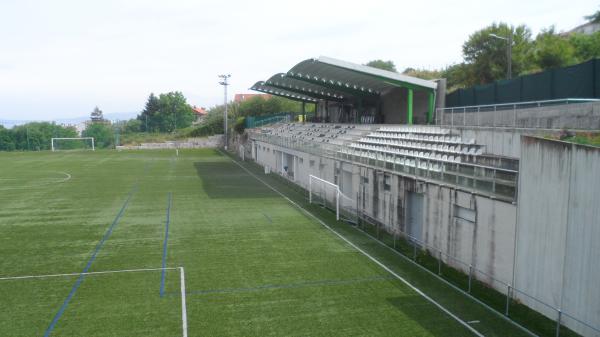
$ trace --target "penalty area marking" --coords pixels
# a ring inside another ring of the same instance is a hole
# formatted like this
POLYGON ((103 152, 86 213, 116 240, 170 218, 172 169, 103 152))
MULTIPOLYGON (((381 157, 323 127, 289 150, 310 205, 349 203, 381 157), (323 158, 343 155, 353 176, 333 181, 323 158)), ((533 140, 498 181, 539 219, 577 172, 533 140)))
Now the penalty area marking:
POLYGON ((470 331, 477 336, 484 337, 484 335, 475 329, 469 324, 451 312, 439 303, 419 289, 385 265, 360 248, 330 227, 319 218, 289 198, 269 184, 257 176, 228 155, 224 154, 219 150, 222 154, 245 171, 250 175, 278 194, 290 203, 309 216, 314 219, 334 234, 358 251, 402 282, 418 294, 430 302, 470 331))
MULTIPOLYGON (((59 183, 63 183, 71 179, 72 177, 70 173, 59 171, 47 171, 50 173, 55 173, 63 175, 65 177, 55 178, 39 178, 39 180, 50 179, 54 180, 39 183, 37 184, 29 184, 20 186, 6 187, 0 188, 0 191, 9 190, 22 189, 40 187, 59 183)), ((13 181, 17 180, 21 180, 21 178, 0 178, 0 180, 11 180, 13 181)), ((24 181, 28 181, 25 177, 24 181)))
POLYGON ((89 275, 100 275, 120 273, 146 272, 151 271, 178 270, 180 271, 181 302, 182 326, 182 337, 188 337, 187 316, 186 297, 185 276, 184 267, 166 267, 164 268, 147 268, 135 269, 113 270, 92 272, 80 273, 66 273, 58 274, 36 275, 14 276, 0 277, 0 281, 20 280, 29 279, 37 279, 50 278, 89 275))
POLYGON ((114 273, 140 272, 150 271, 167 270, 174 270, 178 268, 172 267, 167 268, 151 268, 133 269, 115 270, 103 271, 80 273, 81 272, 75 273, 51 274, 43 275, 36 275, 14 276, 0 277, 0 281, 9 280, 34 279, 41 278, 64 277, 70 276, 89 275, 109 274, 114 273))

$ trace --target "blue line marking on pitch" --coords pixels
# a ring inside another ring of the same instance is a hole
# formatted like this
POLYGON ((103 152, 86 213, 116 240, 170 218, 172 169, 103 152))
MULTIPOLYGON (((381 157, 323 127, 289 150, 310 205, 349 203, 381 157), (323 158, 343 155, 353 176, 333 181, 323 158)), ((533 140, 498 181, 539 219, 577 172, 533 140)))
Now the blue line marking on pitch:
POLYGON ((270 224, 271 222, 272 224, 272 220, 266 213, 262 212, 262 214, 266 217, 270 224))
POLYGON ((138 188, 137 183, 130 192, 128 196, 117 215, 95 248, 83 271, 80 274, 68 295, 45 332, 43 337, 48 337, 51 333, 59 320, 64 313, 69 303, 85 278, 85 274, 90 270, 91 266, 100 250, 105 242, 110 236, 114 228, 115 228, 123 214, 131 198, 138 188))
MULTIPOLYGON (((186 294, 191 295, 202 295, 222 293, 229 293, 248 292, 265 290, 276 289, 289 289, 316 286, 339 285, 350 284, 373 281, 394 280, 395 278, 391 276, 373 276, 375 277, 357 278, 342 280, 319 280, 285 284, 269 284, 255 287, 239 288, 206 289, 206 290, 187 291, 186 294)), ((177 292, 169 292, 168 295, 181 295, 177 292)))
POLYGON ((167 258, 167 248, 169 232, 170 218, 170 213, 172 202, 172 192, 169 192, 168 196, 168 200, 166 213, 165 228, 165 235, 163 244, 162 265, 161 277, 160 290, 160 297, 163 297, 165 293, 166 262, 167 258))

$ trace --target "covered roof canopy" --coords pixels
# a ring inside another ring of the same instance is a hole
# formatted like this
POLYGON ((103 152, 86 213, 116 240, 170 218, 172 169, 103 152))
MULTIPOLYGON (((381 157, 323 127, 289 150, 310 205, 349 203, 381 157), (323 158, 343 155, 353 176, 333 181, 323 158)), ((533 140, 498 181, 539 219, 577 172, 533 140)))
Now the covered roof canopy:
POLYGON ((284 97, 289 99, 303 102, 316 103, 318 99, 310 96, 304 95, 304 94, 275 87, 268 85, 263 81, 258 81, 249 89, 273 95, 278 96, 284 97))
POLYGON ((326 57, 321 57, 302 61, 285 73, 276 74, 264 82, 258 82, 250 89, 290 98, 294 95, 307 102, 315 102, 321 99, 335 101, 343 101, 352 100, 356 98, 361 99, 377 98, 392 89, 400 87, 431 92, 435 90, 437 86, 436 82, 421 79, 371 67, 326 57))
POLYGON ((308 95, 315 98, 332 100, 337 101, 341 101, 348 95, 344 92, 340 91, 324 86, 303 81, 288 76, 284 73, 279 73, 274 75, 265 82, 267 85, 283 89, 290 90, 308 95))

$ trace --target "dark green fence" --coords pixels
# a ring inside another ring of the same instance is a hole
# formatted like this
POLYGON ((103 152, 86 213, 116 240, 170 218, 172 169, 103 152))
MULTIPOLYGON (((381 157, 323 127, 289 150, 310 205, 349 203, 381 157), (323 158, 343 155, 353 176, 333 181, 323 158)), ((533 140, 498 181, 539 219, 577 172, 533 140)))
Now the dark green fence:
POLYGON ((600 59, 595 59, 580 64, 562 68, 553 69, 538 73, 519 77, 511 80, 503 80, 492 83, 454 91, 446 96, 446 107, 456 107, 537 101, 570 98, 600 98, 600 59))
POLYGON ((259 127, 270 124, 274 123, 283 122, 293 122, 296 118, 296 113, 283 112, 281 113, 258 116, 247 116, 245 120, 246 128, 252 128, 259 127))

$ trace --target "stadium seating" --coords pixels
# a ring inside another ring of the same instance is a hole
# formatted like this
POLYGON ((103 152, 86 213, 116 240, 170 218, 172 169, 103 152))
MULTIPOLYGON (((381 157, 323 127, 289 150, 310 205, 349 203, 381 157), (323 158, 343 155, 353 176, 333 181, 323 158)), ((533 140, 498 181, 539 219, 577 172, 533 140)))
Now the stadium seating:
POLYGON ((353 141, 357 138, 371 131, 372 126, 368 125, 338 124, 306 123, 288 123, 284 124, 279 124, 269 128, 263 128, 262 132, 285 138, 308 142, 323 143, 328 143, 337 145, 341 145, 353 141))
POLYGON ((463 139, 459 136, 452 134, 450 130, 434 126, 398 126, 346 124, 306 123, 285 123, 262 129, 262 132, 287 139, 318 144, 328 144, 339 145, 339 154, 381 160, 391 163, 435 171, 440 171, 444 169, 445 164, 476 163, 476 157, 484 155, 484 145, 476 144, 474 139, 463 139))

